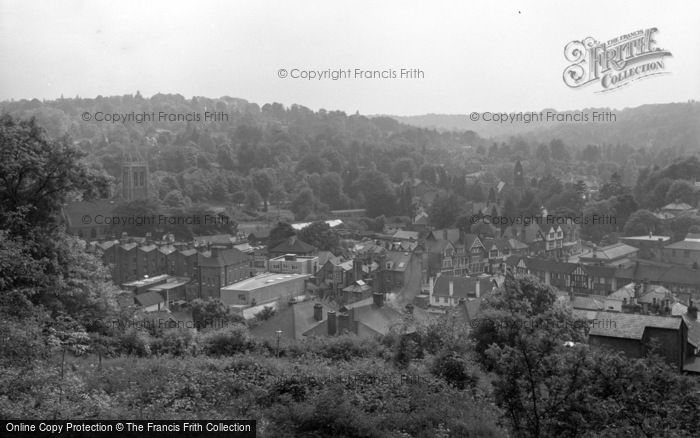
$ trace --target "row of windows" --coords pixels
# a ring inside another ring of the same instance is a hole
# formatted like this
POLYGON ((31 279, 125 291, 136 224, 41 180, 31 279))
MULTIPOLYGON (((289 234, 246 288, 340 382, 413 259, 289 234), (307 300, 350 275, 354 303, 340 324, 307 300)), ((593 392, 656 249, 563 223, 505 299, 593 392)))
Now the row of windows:
MULTIPOLYGON (((691 254, 691 251, 689 250, 682 250, 683 251, 683 257, 686 258, 690 258, 691 254)), ((672 249, 671 252, 671 256, 673 257, 677 257, 677 253, 675 249, 672 249)), ((678 250, 680 252, 681 250, 678 250)))

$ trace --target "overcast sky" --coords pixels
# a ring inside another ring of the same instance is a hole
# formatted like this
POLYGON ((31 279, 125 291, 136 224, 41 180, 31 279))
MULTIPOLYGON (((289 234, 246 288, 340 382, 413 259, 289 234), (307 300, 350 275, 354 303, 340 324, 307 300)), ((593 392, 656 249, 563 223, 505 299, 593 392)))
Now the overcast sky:
POLYGON ((586 2, 574 1, 421 1, 192 1, 0 0, 0 100, 131 94, 179 93, 185 96, 239 97, 258 103, 277 102, 368 114, 468 113, 472 111, 516 111, 552 108, 561 110, 594 107, 625 108, 643 104, 700 100, 700 2, 662 0, 586 2), (593 93, 601 87, 570 89, 561 80, 567 63, 563 48, 568 42, 591 36, 602 41, 648 27, 658 27, 657 45, 672 52, 673 57, 664 59, 669 74, 641 80, 611 93, 593 93), (277 77, 279 69, 356 69, 371 70, 418 68, 424 72, 424 79, 356 79, 312 81, 277 77))

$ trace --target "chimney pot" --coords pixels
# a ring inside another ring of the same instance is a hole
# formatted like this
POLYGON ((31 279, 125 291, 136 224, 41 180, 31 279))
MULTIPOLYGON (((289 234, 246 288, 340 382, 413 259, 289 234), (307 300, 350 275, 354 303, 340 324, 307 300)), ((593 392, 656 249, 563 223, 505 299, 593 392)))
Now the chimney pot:
POLYGON ((384 294, 382 293, 373 293, 373 304, 377 306, 377 307, 381 307, 383 306, 384 298, 384 294))
POLYGON ((315 305, 314 303, 314 320, 317 321, 321 321, 323 318, 323 308, 321 304, 320 303, 316 303, 315 305))
POLYGON ((337 331, 337 323, 336 312, 332 310, 331 310, 329 311, 328 312, 328 335, 331 336, 335 335, 337 331))

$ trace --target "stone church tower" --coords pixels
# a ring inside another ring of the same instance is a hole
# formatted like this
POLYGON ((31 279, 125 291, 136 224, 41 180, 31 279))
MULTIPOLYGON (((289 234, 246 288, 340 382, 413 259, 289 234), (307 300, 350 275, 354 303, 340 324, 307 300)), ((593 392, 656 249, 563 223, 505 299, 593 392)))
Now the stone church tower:
POLYGON ((519 159, 514 166, 514 170, 513 185, 517 188, 522 190, 525 186, 523 171, 523 168, 521 163, 519 159))
POLYGON ((122 198, 127 201, 131 201, 139 199, 146 199, 149 197, 148 188, 148 166, 146 161, 140 159, 130 155, 122 163, 122 182, 122 198))

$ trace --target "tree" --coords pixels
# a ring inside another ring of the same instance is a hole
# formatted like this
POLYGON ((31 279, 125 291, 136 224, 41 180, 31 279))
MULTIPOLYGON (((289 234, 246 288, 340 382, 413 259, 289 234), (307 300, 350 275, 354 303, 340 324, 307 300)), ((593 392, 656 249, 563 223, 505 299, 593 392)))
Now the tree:
POLYGON ((408 157, 405 157, 398 160, 393 164, 392 169, 392 174, 391 178, 393 182, 398 183, 402 182, 406 178, 413 178, 416 172, 416 168, 414 160, 408 157))
POLYGON ((346 205, 346 197, 343 192, 342 187, 342 179, 338 173, 334 172, 327 172, 321 178, 319 191, 320 195, 319 197, 321 202, 328 204, 333 209, 343 209, 346 205))
POLYGON ((630 193, 619 195, 612 198, 610 200, 613 209, 615 213, 615 223, 614 225, 615 229, 622 229, 630 216, 633 213, 638 209, 638 205, 630 193))
POLYGON ((562 161, 569 161, 570 157, 569 153, 563 141, 559 139, 552 139, 549 145, 551 157, 553 160, 562 161))
POLYGON ((320 174, 324 173, 327 167, 327 163, 319 156, 316 154, 307 154, 301 159, 297 165, 296 170, 297 173, 303 172, 312 173, 316 173, 320 174))
POLYGON ((298 234, 300 240, 314 246, 320 250, 335 251, 339 248, 339 244, 340 240, 338 236, 325 221, 317 221, 309 225, 300 231, 298 234))
POLYGON ((59 140, 49 139, 43 129, 39 127, 34 119, 27 121, 18 121, 7 114, 0 116, 0 196, 0 228, 13 228, 17 224, 12 222, 11 212, 24 211, 25 224, 33 226, 55 225, 61 207, 72 192, 79 192, 85 199, 108 195, 109 180, 102 172, 89 168, 81 161, 85 154, 73 146, 67 137, 59 140))
POLYGON ((555 291, 531 277, 517 277, 508 272, 503 287, 488 297, 482 307, 485 316, 470 335, 475 342, 478 362, 495 374, 493 382, 494 398, 514 436, 532 437, 551 436, 685 436, 700 416, 700 396, 688 378, 677 374, 670 367, 654 356, 643 359, 624 358, 619 354, 611 354, 581 345, 587 333, 588 322, 574 319, 570 309, 557 303, 555 291), (675 403, 667 402, 668 397, 675 398, 675 403))
POLYGON ((169 208, 174 208, 181 209, 187 207, 189 203, 183 195, 180 190, 172 190, 166 194, 166 195, 163 199, 163 205, 169 208))
POLYGON ((245 199, 244 204, 245 202, 245 208, 250 211, 255 212, 259 207, 262 202, 262 198, 258 191, 254 189, 246 191, 245 199))
POLYGON ((232 202, 233 202, 239 206, 245 202, 246 196, 246 192, 242 191, 237 191, 232 194, 231 198, 232 202))
POLYGON ((296 220, 303 220, 305 219, 314 212, 318 201, 317 201, 313 191, 307 186, 301 190, 295 199, 291 202, 290 208, 294 214, 296 220))
POLYGON ((194 325, 198 330, 224 327, 228 324, 234 322, 241 322, 242 318, 232 313, 230 307, 217 299, 210 298, 206 301, 197 298, 191 302, 191 308, 193 321, 194 325))
POLYGON ((290 237, 296 235, 296 231, 294 229, 289 223, 283 222, 278 222, 276 226, 271 230, 269 235, 267 245, 269 249, 273 249, 278 246, 290 237))
MULTIPOLYGON (((607 235, 614 231, 616 225, 611 223, 613 221, 606 221, 595 223, 593 221, 589 221, 589 223, 584 223, 581 227, 583 237, 594 242, 599 242, 607 235)), ((602 218, 606 216, 609 218, 615 217, 615 212, 611 200, 605 200, 590 203, 586 205, 583 210, 583 216, 591 218, 595 215, 602 218)))
POLYGON ((540 162, 541 162, 545 163, 549 161, 550 157, 550 149, 544 144, 539 144, 536 149, 535 154, 535 158, 540 162))
POLYGON ((460 213, 459 204, 455 196, 453 194, 448 196, 436 197, 428 210, 429 220, 433 226, 439 229, 448 227, 453 225, 460 213))
POLYGON ((690 182, 683 180, 675 180, 670 186, 666 195, 666 203, 670 203, 683 202, 695 207, 696 201, 695 187, 690 182))
POLYGON ((375 217, 381 215, 391 215, 395 213, 395 209, 396 197, 391 183, 386 175, 377 171, 364 171, 355 183, 358 190, 364 197, 368 217, 375 217))
POLYGON ((629 188, 622 185, 622 179, 618 173, 614 172, 611 177, 609 181, 602 186, 600 190, 600 199, 603 200, 611 198, 617 196, 628 195, 630 192, 629 188))
POLYGON ((274 185, 272 174, 272 169, 260 169, 262 170, 257 170, 252 173, 252 184, 255 189, 258 193, 262 199, 264 203, 264 211, 267 211, 268 207, 268 203, 269 197, 274 185))
POLYGON ((645 209, 640 209, 631 214, 624 226, 623 230, 626 236, 638 236, 650 233, 656 234, 661 222, 653 213, 645 209))

